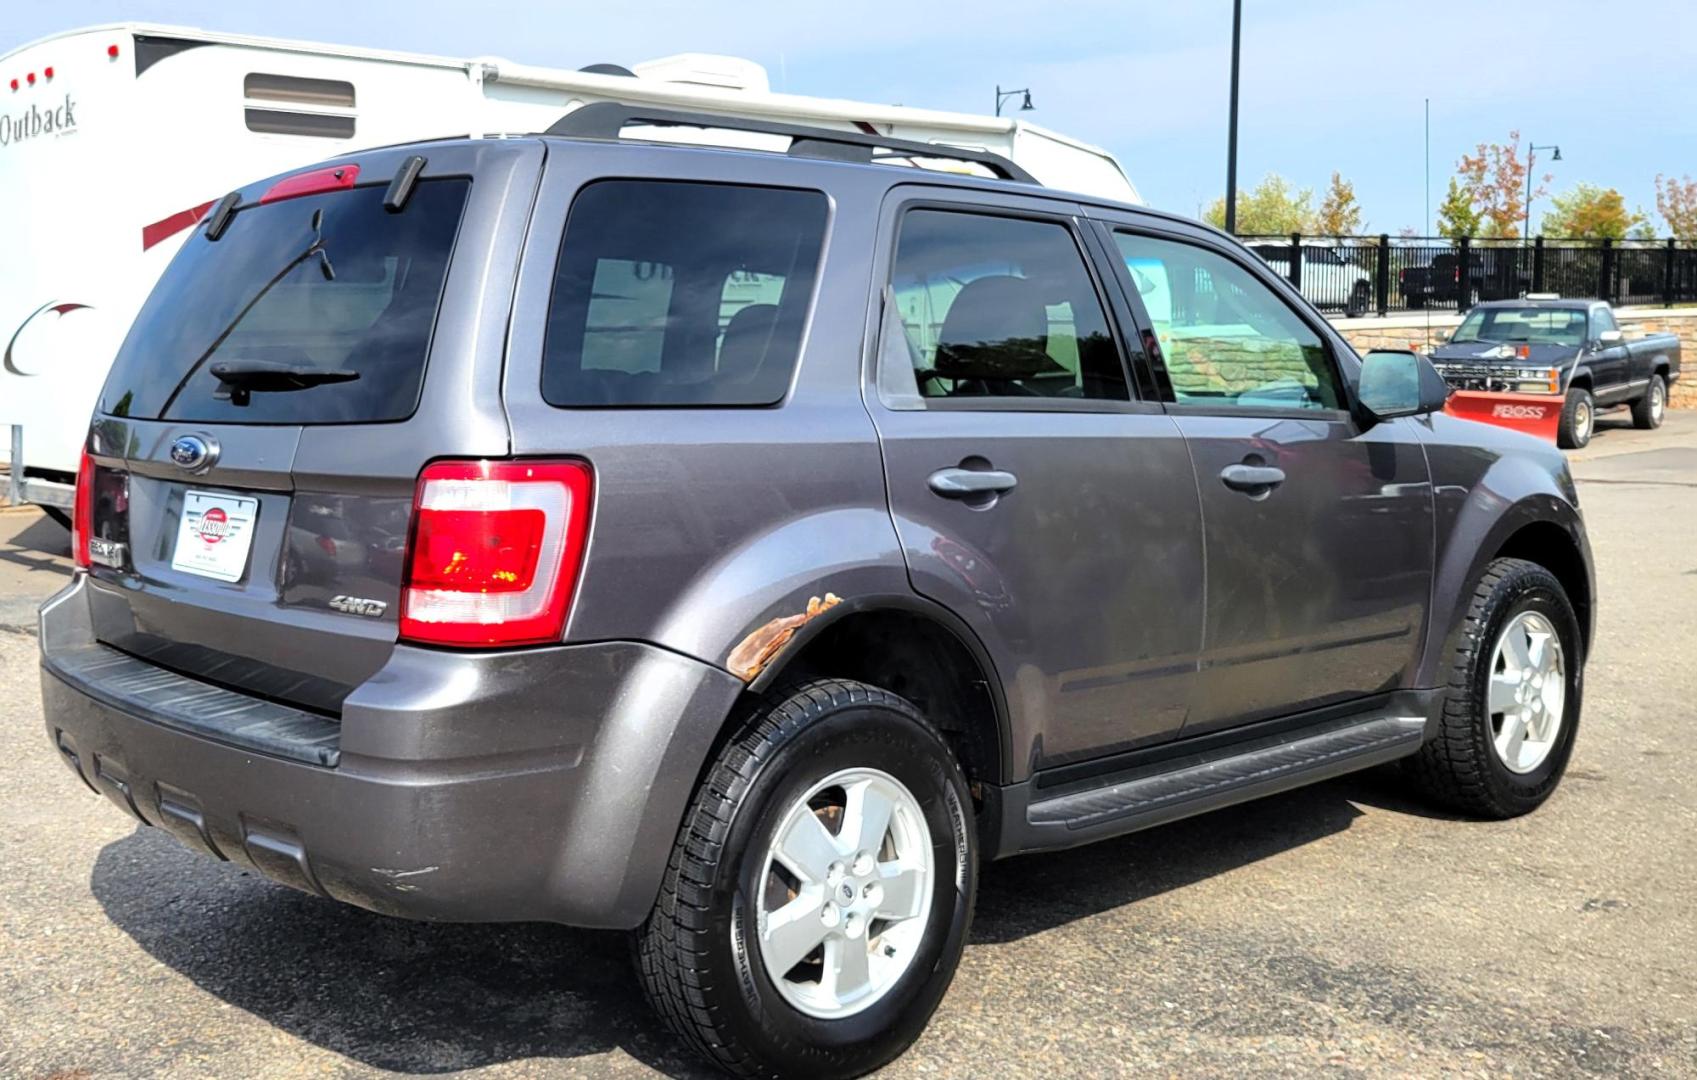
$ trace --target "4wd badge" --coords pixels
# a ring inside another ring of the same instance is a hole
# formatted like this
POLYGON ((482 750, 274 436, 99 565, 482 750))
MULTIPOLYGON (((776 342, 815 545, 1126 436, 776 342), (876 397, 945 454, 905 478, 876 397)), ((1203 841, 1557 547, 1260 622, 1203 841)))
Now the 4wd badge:
POLYGON ((371 599, 341 595, 337 595, 328 602, 329 607, 340 612, 368 617, 381 617, 387 609, 387 602, 371 599))

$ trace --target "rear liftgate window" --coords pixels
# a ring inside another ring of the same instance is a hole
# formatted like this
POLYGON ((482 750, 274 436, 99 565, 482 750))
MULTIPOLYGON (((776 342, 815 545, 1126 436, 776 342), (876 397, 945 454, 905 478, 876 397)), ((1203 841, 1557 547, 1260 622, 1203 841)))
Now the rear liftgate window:
POLYGON ((543 398, 555 406, 760 406, 783 399, 794 371, 814 286, 827 218, 827 201, 822 192, 679 182, 603 181, 578 194, 568 219, 551 300, 542 375, 543 398))
POLYGON ((393 214, 383 208, 384 185, 361 187, 246 207, 237 212, 219 241, 193 235, 152 292, 118 354, 103 395, 102 411, 117 416, 211 422, 315 424, 376 422, 404 419, 416 409, 439 301, 470 182, 461 178, 420 181, 404 210, 393 214))

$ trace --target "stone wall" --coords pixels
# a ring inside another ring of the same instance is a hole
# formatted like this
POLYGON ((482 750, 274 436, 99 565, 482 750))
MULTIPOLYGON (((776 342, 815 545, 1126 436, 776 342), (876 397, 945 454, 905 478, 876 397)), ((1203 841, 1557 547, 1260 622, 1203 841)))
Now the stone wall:
MULTIPOLYGON (((1334 325, 1359 352, 1379 348, 1427 350, 1441 344, 1438 333, 1452 331, 1461 321, 1456 315, 1434 313, 1429 318, 1424 315, 1395 315, 1381 318, 1333 319, 1334 325)), ((1629 338, 1642 333, 1672 333, 1680 338, 1683 377, 1671 388, 1669 407, 1697 409, 1697 372, 1691 365, 1697 364, 1697 309, 1625 308, 1615 310, 1622 329, 1629 338)))

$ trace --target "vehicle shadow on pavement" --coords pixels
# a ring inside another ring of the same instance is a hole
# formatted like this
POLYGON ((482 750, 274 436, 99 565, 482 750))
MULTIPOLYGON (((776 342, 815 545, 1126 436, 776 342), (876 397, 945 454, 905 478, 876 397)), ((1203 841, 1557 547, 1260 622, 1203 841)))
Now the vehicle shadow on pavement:
POLYGON ((983 867, 972 939, 976 943, 1005 943, 1172 891, 1343 832, 1362 814, 1356 803, 1423 816, 1444 816, 1410 797, 1391 768, 1360 773, 1125 836, 1059 852, 1018 857, 983 867))
MULTIPOLYGON (((191 853, 156 829, 142 828, 102 849, 93 870, 91 889, 109 918, 151 956, 217 997, 296 1037, 368 1066, 406 1073, 438 1073, 518 1060, 574 1058, 616 1049, 673 1078, 711 1075, 652 1017, 633 975, 626 936, 537 924, 459 925, 406 922, 311 897, 191 853)), ((1397 803, 1395 779, 1366 773, 1114 840, 985 866, 972 940, 975 944, 1009 942, 1166 892, 1345 831, 1362 813, 1353 803, 1397 803)))
POLYGON ((58 523, 46 517, 40 517, 13 533, 11 523, 6 520, 10 513, 0 519, 0 559, 16 564, 30 570, 45 570, 68 578, 71 572, 70 563, 62 561, 71 556, 70 536, 68 531, 58 523), (54 560, 45 556, 58 556, 54 560))

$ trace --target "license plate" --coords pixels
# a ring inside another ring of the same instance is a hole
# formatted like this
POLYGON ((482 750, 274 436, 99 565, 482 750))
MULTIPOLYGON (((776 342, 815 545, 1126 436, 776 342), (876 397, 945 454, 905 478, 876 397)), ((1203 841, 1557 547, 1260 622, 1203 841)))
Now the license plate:
POLYGON ((258 503, 257 499, 191 490, 185 493, 184 506, 171 565, 173 569, 226 582, 238 582, 244 574, 251 544, 258 503))

